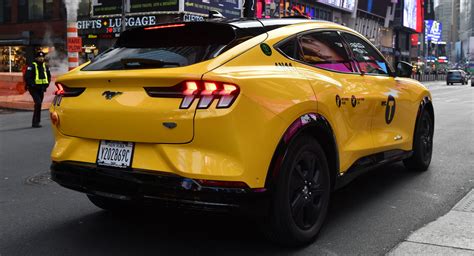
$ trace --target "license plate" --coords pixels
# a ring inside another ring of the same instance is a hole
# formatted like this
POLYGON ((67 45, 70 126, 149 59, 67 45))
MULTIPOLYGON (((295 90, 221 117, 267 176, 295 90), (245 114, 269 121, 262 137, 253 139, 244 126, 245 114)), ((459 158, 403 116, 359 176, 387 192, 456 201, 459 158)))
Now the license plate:
POLYGON ((132 160, 134 144, 131 142, 124 142, 110 141, 104 140, 100 142, 97 159, 97 165, 122 168, 127 168, 131 166, 131 160, 132 160))

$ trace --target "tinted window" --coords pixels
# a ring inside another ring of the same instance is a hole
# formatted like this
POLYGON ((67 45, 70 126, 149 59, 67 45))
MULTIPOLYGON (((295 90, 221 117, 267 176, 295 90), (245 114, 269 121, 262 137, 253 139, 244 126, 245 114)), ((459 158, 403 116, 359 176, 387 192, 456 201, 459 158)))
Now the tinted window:
POLYGON ((347 33, 343 33, 343 36, 348 43, 353 53, 355 58, 359 65, 361 72, 372 74, 389 74, 389 67, 383 58, 378 53, 374 48, 365 41, 358 37, 347 33))
POLYGON ((332 32, 318 32, 302 35, 299 39, 299 44, 300 50, 299 59, 304 62, 316 67, 342 72, 354 72, 353 66, 347 55, 344 45, 338 33, 330 31, 332 32))
POLYGON ((296 38, 293 38, 286 41, 282 44, 278 46, 278 49, 285 54, 285 55, 294 59, 298 59, 299 54, 298 56, 297 42, 296 38))
POLYGON ((235 45, 234 42, 242 43, 241 38, 237 38, 232 27, 226 24, 206 23, 161 24, 156 27, 135 29, 124 32, 118 40, 114 48, 107 51, 100 55, 90 64, 82 69, 86 71, 158 68, 180 67, 195 64, 215 57, 225 50, 227 46, 235 45))

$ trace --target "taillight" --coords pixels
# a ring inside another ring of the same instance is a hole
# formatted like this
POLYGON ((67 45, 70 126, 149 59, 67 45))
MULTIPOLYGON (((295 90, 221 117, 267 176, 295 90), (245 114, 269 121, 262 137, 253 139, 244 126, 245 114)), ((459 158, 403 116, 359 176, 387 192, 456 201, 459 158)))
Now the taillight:
POLYGON ((197 109, 208 109, 214 100, 218 100, 217 108, 226 108, 230 107, 238 96, 240 91, 238 86, 233 84, 213 81, 185 81, 175 86, 169 87, 146 87, 144 88, 148 95, 152 97, 173 98, 183 98, 183 99, 180 105, 180 109, 187 109, 191 106, 195 99, 199 99, 197 109))
POLYGON ((57 90, 53 93, 56 95, 63 95, 64 93, 64 89, 62 84, 61 83, 57 83, 55 84, 57 88, 57 90))
POLYGON ((55 95, 65 97, 73 97, 78 96, 84 92, 85 88, 69 87, 65 86, 65 85, 60 83, 56 83, 57 90, 54 93, 55 95))

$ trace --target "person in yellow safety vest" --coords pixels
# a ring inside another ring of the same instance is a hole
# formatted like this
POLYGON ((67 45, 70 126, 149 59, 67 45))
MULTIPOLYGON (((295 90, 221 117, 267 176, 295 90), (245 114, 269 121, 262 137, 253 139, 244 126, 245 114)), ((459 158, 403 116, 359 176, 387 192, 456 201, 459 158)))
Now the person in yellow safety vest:
POLYGON ((35 61, 31 62, 33 63, 27 67, 25 74, 25 81, 26 87, 32 97, 34 101, 34 110, 32 122, 32 127, 37 128, 41 127, 40 123, 41 119, 41 111, 44 94, 49 85, 51 81, 51 75, 48 67, 45 62, 45 53, 41 52, 37 52, 35 55, 35 61))

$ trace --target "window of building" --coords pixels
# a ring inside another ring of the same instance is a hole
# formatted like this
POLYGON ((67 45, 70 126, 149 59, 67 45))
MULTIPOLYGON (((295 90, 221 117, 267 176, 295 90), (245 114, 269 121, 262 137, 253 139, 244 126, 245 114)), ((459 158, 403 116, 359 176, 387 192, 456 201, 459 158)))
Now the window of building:
POLYGON ((51 19, 53 17, 54 1, 52 0, 44 0, 44 19, 51 19))
POLYGON ((28 20, 28 1, 26 0, 18 0, 18 21, 20 22, 24 22, 28 20))
POLYGON ((28 3, 28 19, 31 20, 39 20, 43 19, 44 15, 44 2, 41 0, 37 1, 29 0, 28 3))
POLYGON ((362 39, 354 35, 346 33, 341 33, 349 45, 351 49, 355 59, 359 65, 360 71, 369 74, 379 74, 386 75, 390 73, 390 68, 386 62, 383 58, 372 46, 362 39))
POLYGON ((11 4, 12 0, 0 0, 0 7, 3 7, 1 8, 0 9, 0 23, 7 23, 11 21, 11 4))
POLYGON ((299 38, 299 43, 301 51, 300 60, 312 66, 325 69, 341 72, 354 72, 354 65, 348 57, 347 53, 341 38, 337 32, 331 31, 325 32, 317 32, 304 35, 299 38))

